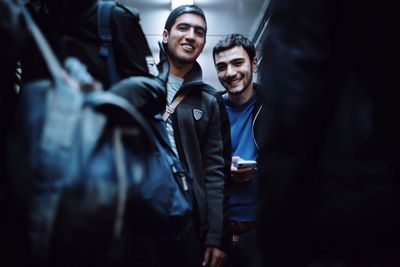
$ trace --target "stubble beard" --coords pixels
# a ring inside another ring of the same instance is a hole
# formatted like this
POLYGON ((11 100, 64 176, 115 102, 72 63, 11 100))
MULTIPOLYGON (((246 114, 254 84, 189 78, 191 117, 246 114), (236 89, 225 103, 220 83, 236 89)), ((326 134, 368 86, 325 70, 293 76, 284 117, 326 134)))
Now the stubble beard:
POLYGON ((244 93, 251 83, 253 78, 252 74, 251 74, 246 84, 238 91, 232 92, 228 90, 227 89, 228 94, 234 96, 239 95, 243 93, 244 93))

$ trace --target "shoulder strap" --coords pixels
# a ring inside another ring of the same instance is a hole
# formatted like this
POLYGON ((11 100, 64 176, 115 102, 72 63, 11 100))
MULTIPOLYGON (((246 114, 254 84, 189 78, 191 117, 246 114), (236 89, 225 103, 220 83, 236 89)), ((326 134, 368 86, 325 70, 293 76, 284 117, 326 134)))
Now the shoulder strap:
POLYGON ((180 92, 178 90, 178 93, 173 101, 170 105, 167 105, 166 110, 163 115, 162 118, 165 122, 168 119, 171 114, 173 114, 176 108, 183 99, 188 95, 191 90, 191 88, 187 88, 187 89, 180 92))
POLYGON ((116 5, 116 3, 112 1, 99 1, 98 4, 97 18, 98 26, 98 32, 101 42, 100 50, 99 51, 99 55, 106 58, 107 62, 109 75, 110 85, 117 83, 120 79, 116 69, 114 53, 112 47, 112 35, 110 23, 111 13, 113 9, 116 5))
POLYGON ((58 60, 40 29, 25 6, 22 1, 18 3, 21 10, 22 15, 25 20, 26 24, 28 30, 32 36, 39 50, 42 55, 44 60, 51 75, 52 80, 55 81, 61 80, 65 80, 67 74, 58 60))

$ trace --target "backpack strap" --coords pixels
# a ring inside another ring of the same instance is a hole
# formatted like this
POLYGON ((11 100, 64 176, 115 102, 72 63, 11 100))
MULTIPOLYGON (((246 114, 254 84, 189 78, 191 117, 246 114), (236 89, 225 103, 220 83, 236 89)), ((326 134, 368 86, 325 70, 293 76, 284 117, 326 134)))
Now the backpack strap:
POLYGON ((173 114, 176 108, 190 92, 191 90, 191 88, 187 88, 187 89, 182 91, 178 91, 178 92, 176 96, 171 104, 166 106, 166 110, 162 116, 162 119, 165 121, 173 114))
POLYGON ((109 74, 110 86, 116 83, 120 80, 115 63, 115 59, 113 50, 112 45, 112 35, 110 23, 111 13, 113 9, 116 5, 116 3, 112 1, 99 1, 98 4, 97 18, 98 26, 98 34, 100 38, 101 42, 99 53, 100 56, 106 58, 107 62, 108 70, 109 74))

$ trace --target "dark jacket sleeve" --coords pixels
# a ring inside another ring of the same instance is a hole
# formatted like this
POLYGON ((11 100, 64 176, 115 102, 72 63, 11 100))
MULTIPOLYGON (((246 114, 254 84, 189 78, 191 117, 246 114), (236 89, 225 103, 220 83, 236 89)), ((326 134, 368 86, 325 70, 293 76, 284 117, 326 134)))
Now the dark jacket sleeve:
POLYGON ((157 78, 142 77, 132 77, 121 81, 112 87, 110 91, 126 99, 144 115, 147 117, 149 117, 161 112, 165 109, 166 101, 166 89, 164 81, 157 78))
POLYGON ((148 77, 144 76, 131 77, 123 80, 118 83, 111 88, 110 91, 123 97, 139 110, 141 113, 147 117, 153 116, 158 113, 165 111, 166 101, 166 86, 169 70, 169 66, 167 63, 160 66, 157 71, 157 77, 151 76, 148 77))
POLYGON ((226 181, 230 176, 230 164, 231 160, 230 153, 230 132, 229 122, 221 102, 215 97, 212 103, 212 114, 210 120, 210 126, 204 139, 203 156, 205 171, 205 178, 208 212, 208 219, 209 227, 206 238, 206 246, 218 247, 223 249, 227 239, 226 230, 227 215, 226 212, 226 198, 225 185, 226 181))

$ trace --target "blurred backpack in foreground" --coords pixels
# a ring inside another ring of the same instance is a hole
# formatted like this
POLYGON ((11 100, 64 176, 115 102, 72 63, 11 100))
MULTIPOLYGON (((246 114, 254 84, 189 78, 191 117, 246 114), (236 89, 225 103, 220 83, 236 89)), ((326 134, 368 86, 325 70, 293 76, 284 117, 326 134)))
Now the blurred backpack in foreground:
MULTIPOLYGON (((84 66, 75 59, 67 59, 66 64, 69 74, 61 66, 26 10, 21 7, 28 26, 41 52, 51 74, 51 80, 41 80, 26 84, 21 88, 16 115, 9 139, 8 160, 13 188, 17 196, 21 201, 21 209, 27 212, 28 230, 32 265, 43 266, 91 266, 101 264, 113 241, 119 238, 124 227, 140 226, 145 234, 156 235, 163 231, 173 233, 180 230, 180 226, 190 215, 192 209, 188 194, 186 172, 169 148, 153 130, 139 111, 122 98, 114 94, 101 91, 101 86, 86 71, 84 66), (158 192, 169 192, 162 195, 158 192)), ((136 77, 123 81, 139 91, 145 89, 143 79, 135 80, 136 77)))

